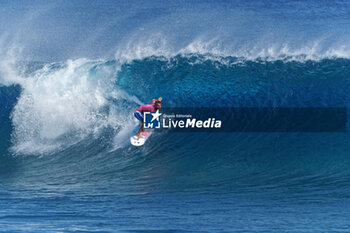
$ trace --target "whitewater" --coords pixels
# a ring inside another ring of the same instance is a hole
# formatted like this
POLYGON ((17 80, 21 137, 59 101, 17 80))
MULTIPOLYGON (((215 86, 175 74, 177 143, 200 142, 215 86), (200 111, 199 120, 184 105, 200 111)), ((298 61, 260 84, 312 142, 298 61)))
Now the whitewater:
POLYGON ((310 1, 306 2, 286 1, 209 1, 175 2, 103 1, 67 1, 47 2, 39 0, 32 3, 17 1, 1 2, 0 22, 0 229, 4 232, 234 232, 238 231, 299 232, 313 232, 348 231, 349 225, 350 136, 349 132, 183 132, 162 132, 153 134, 143 147, 130 146, 129 137, 137 122, 133 115, 138 106, 149 103, 154 98, 163 97, 163 107, 175 108, 290 107, 348 107, 350 100, 350 33, 349 3, 341 1, 328 2, 310 1))

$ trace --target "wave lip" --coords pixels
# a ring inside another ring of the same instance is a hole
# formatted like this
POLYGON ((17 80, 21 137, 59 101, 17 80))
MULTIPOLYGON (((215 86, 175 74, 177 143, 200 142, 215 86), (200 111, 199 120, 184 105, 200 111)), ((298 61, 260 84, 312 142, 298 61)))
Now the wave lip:
POLYGON ((160 33, 158 33, 149 38, 138 39, 132 39, 121 46, 116 52, 114 57, 117 61, 126 62, 130 62, 134 60, 140 60, 154 56, 169 59, 178 55, 187 56, 197 55, 206 57, 211 60, 218 59, 220 60, 225 57, 234 57, 242 61, 254 61, 258 60, 273 61, 283 60, 286 61, 297 61, 301 62, 310 61, 320 61, 326 59, 335 59, 339 58, 350 59, 350 48, 347 44, 331 42, 325 38, 321 38, 309 41, 304 43, 286 42, 266 41, 266 43, 244 44, 239 43, 230 45, 222 41, 220 37, 216 37, 209 39, 199 37, 181 46, 177 46, 160 33))

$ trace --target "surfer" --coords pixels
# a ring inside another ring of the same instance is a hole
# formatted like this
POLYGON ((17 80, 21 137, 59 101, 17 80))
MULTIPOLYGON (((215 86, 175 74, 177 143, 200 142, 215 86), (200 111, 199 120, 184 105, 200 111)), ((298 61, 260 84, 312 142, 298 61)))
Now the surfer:
POLYGON ((140 134, 144 131, 143 124, 144 119, 143 117, 143 113, 146 112, 154 112, 160 109, 161 109, 161 105, 162 97, 157 98, 159 99, 152 99, 152 104, 143 105, 138 108, 134 114, 134 115, 141 123, 141 125, 137 133, 137 135, 139 138, 144 137, 140 134))

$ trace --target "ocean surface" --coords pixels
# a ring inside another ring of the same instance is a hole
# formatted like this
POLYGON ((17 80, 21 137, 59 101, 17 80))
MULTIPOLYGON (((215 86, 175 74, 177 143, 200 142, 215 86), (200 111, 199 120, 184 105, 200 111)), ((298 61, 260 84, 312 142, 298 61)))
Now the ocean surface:
POLYGON ((280 132, 184 133, 170 132, 154 133, 142 148, 130 146, 129 137, 137 123, 132 114, 138 106, 150 103, 152 98, 163 97, 163 107, 179 108, 194 107, 350 107, 350 1, 170 1, 6 1, 0 3, 0 232, 350 232, 350 132, 280 132))

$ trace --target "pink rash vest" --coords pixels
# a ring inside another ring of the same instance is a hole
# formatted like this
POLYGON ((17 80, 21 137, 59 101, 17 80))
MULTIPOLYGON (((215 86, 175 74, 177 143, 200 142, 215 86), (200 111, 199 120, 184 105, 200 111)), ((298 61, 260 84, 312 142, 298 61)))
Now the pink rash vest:
POLYGON ((153 101, 152 104, 143 105, 138 108, 137 111, 141 113, 148 112, 154 112, 156 111, 155 106, 155 101, 153 101))

